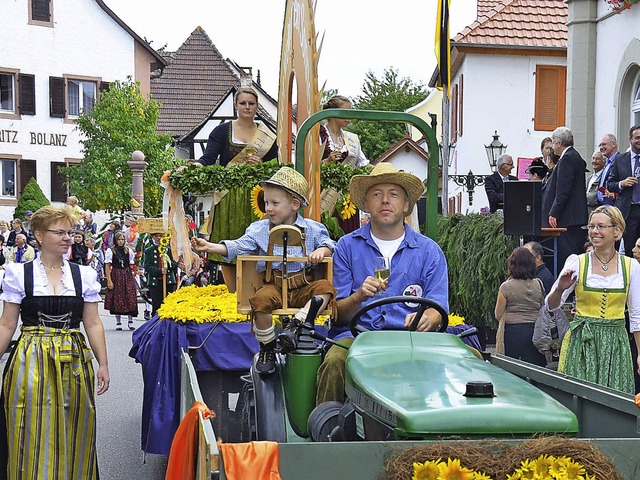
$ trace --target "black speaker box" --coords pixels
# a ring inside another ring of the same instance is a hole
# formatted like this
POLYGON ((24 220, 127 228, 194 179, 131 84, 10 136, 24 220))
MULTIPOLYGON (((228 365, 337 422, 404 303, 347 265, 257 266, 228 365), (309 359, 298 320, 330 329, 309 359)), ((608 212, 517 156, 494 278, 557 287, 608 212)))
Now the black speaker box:
POLYGON ((504 233, 515 235, 540 235, 542 219, 541 210, 542 203, 541 188, 541 182, 533 181, 508 181, 504 183, 504 233))

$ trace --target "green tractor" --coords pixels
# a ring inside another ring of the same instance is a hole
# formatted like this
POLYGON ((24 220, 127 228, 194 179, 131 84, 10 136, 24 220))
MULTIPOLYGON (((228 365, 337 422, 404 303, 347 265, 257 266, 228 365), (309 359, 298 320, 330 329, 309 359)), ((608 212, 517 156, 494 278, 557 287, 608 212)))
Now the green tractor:
MULTIPOLYGON (((346 402, 327 402, 316 406, 316 372, 322 360, 322 344, 316 341, 332 342, 316 331, 312 323, 304 323, 298 330, 300 337, 296 351, 278 357, 276 374, 262 377, 251 368, 245 393, 245 417, 252 440, 269 440, 281 443, 290 442, 429 440, 452 436, 469 439, 482 437, 525 438, 544 433, 574 436, 578 433, 578 422, 575 415, 557 401, 525 381, 487 362, 455 334, 415 332, 415 324, 407 331, 365 331, 357 322, 365 312, 384 305, 407 301, 405 296, 377 299, 359 310, 351 320, 350 329, 355 338, 347 357, 345 381, 346 402)), ((423 310, 434 307, 446 320, 447 314, 440 306, 424 298, 412 299, 423 310)), ((448 325, 443 321, 441 331, 448 325)))

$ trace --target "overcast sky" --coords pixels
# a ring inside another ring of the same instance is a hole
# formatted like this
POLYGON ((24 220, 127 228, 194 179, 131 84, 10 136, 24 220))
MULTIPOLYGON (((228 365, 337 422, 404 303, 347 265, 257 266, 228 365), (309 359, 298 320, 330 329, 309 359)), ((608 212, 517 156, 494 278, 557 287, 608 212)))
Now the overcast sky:
MULTIPOLYGON (((317 0, 315 23, 317 34, 325 36, 319 63, 319 88, 326 82, 327 88, 336 89, 342 94, 352 97, 360 94, 366 73, 370 70, 379 76, 386 68, 393 67, 404 77, 427 84, 435 66, 434 39, 436 0, 395 0, 385 3, 368 0, 317 0)), ((277 96, 281 40, 285 0, 244 0, 236 1, 204 0, 105 0, 106 4, 141 37, 151 41, 156 50, 166 44, 168 50, 176 50, 198 26, 202 27, 225 58, 230 58, 240 65, 253 67, 254 80, 257 70, 261 71, 262 86, 273 97, 277 96)), ((476 15, 476 0, 451 0, 451 31, 453 36, 474 20, 476 15)))

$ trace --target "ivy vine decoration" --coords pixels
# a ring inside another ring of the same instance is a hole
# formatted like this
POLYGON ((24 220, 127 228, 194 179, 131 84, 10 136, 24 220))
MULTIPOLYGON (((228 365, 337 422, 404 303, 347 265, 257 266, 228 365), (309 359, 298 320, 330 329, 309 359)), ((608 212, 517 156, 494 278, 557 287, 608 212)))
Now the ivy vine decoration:
MULTIPOLYGON (((270 178, 282 166, 275 160, 251 165, 247 164, 234 166, 229 168, 217 165, 198 167, 194 165, 189 165, 180 172, 173 171, 168 179, 172 187, 183 192, 198 195, 204 195, 214 191, 227 190, 234 188, 252 188, 260 182, 270 178)), ((348 192, 349 184, 351 177, 358 174, 368 174, 371 170, 366 167, 353 168, 342 164, 322 164, 320 174, 321 188, 333 187, 339 192, 344 193, 348 192)))

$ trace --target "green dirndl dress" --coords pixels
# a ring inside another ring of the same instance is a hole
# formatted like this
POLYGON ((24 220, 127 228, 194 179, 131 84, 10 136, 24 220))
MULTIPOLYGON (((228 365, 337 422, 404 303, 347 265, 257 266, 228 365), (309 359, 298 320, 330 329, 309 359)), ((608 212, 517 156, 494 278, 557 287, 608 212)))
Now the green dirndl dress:
POLYGON ((591 382, 613 389, 633 394, 635 388, 634 381, 633 364, 624 314, 630 279, 630 258, 621 255, 623 283, 622 288, 595 288, 587 285, 587 274, 590 268, 590 254, 579 255, 579 278, 575 289, 576 301, 576 314, 564 339, 558 371, 591 382))

